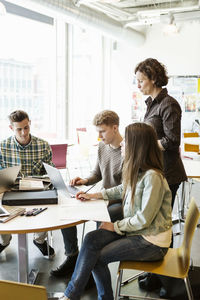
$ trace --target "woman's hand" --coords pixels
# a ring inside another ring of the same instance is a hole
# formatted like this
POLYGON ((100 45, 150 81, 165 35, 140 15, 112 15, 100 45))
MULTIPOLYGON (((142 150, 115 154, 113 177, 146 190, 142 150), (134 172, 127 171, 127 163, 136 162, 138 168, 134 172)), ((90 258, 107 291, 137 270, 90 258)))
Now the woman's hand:
POLYGON ((91 197, 92 194, 85 193, 82 191, 78 192, 76 195, 76 199, 83 201, 89 200, 93 197, 91 197))
POLYGON ((83 201, 85 201, 93 199, 103 199, 102 193, 94 193, 92 194, 86 193, 82 191, 78 192, 76 195, 76 199, 83 201))
POLYGON ((103 229, 114 232, 115 231, 114 228, 114 223, 110 222, 102 222, 99 228, 99 229, 103 229))

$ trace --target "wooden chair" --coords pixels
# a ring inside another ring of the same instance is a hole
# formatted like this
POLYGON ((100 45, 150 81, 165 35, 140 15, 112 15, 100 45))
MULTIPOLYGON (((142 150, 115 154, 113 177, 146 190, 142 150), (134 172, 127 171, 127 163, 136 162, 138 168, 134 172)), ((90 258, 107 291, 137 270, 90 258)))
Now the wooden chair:
POLYGON ((184 138, 197 137, 199 137, 199 134, 196 132, 188 132, 190 133, 185 133, 183 134, 184 138))
POLYGON ((9 281, 5 280, 1 280, 0 283, 0 299, 5 300, 14 300, 12 299, 19 300, 46 300, 48 299, 46 289, 45 287, 36 285, 32 285, 23 283, 9 281))
MULTIPOLYGON (((179 248, 169 248, 168 251, 163 260, 154 262, 127 261, 120 262, 118 270, 117 281, 115 296, 115 300, 123 299, 121 298, 128 295, 122 295, 120 291, 121 289, 123 271, 124 269, 135 270, 139 270, 143 271, 171 277, 184 279, 188 297, 189 300, 194 300, 188 276, 188 274, 190 263, 190 254, 192 241, 195 229, 197 225, 198 221, 200 215, 199 210, 193 198, 192 197, 187 215, 184 228, 184 236, 182 244, 179 248)), ((128 299, 156 299, 152 298, 143 296, 142 297, 130 295, 128 299)))
POLYGON ((192 144, 184 143, 184 151, 187 152, 195 152, 199 153, 199 145, 197 144, 192 144))

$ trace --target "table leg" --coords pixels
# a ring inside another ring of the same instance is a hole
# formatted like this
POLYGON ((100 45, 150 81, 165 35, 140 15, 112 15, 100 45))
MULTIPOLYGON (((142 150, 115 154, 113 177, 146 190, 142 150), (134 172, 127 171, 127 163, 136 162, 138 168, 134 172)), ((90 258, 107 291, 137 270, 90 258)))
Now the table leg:
POLYGON ((18 282, 20 282, 34 284, 39 271, 38 269, 32 269, 29 275, 28 272, 28 254, 27 241, 27 237, 26 233, 24 234, 18 234, 18 282))
POLYGON ((181 201, 180 210, 181 208, 180 213, 181 217, 181 221, 184 221, 184 216, 185 200, 186 196, 185 193, 186 195, 185 186, 185 182, 186 181, 182 182, 181 187, 181 201))
POLYGON ((18 234, 18 281, 21 282, 28 283, 28 259, 27 242, 27 238, 26 234, 18 234))

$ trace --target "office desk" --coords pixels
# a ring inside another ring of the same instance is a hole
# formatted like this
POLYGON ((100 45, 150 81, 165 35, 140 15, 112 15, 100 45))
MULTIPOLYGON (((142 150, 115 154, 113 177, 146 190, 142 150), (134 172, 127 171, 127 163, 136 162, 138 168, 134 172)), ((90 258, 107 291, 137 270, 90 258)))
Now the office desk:
POLYGON ((200 178, 200 160, 184 159, 182 159, 186 173, 187 177, 190 178, 200 178))
MULTIPOLYGON (((186 173, 188 179, 193 178, 200 178, 200 160, 184 159, 182 159, 186 173)), ((184 211, 186 199, 185 192, 185 182, 182 183, 182 188, 181 195, 182 193, 181 209, 181 217, 183 221, 184 219, 184 211)), ((189 194, 189 199, 190 197, 190 192, 189 194)), ((187 200, 190 201, 190 199, 187 200)))
MULTIPOLYGON (((27 233, 31 233, 38 232, 48 231, 65 228, 83 223, 84 221, 79 219, 84 216, 84 209, 81 209, 81 205, 85 205, 81 201, 75 200, 79 206, 80 203, 80 209, 74 210, 72 207, 73 214, 70 214, 77 217, 77 220, 72 220, 72 217, 69 215, 68 219, 66 219, 67 212, 71 209, 70 205, 66 210, 65 206, 68 199, 65 197, 59 197, 59 203, 55 205, 49 205, 47 210, 36 216, 24 217, 26 216, 19 216, 13 219, 6 223, 0 223, 0 234, 18 234, 18 281, 28 283, 34 283, 36 277, 38 272, 34 270, 29 274, 28 269, 28 262, 27 239, 27 233)), ((88 201, 92 203, 86 203, 85 210, 86 211, 88 210, 86 206, 89 205, 95 210, 95 205, 97 205, 96 217, 101 213, 101 206, 102 208, 102 221, 109 221, 109 216, 107 210, 106 203, 104 207, 104 201, 101 201, 100 210, 98 205, 98 201, 88 201)), ((34 205, 35 206, 26 206, 27 210, 38 206, 34 205)), ((37 207, 47 207, 47 205, 40 205, 37 207)), ((88 218, 89 221, 93 218, 88 218)))

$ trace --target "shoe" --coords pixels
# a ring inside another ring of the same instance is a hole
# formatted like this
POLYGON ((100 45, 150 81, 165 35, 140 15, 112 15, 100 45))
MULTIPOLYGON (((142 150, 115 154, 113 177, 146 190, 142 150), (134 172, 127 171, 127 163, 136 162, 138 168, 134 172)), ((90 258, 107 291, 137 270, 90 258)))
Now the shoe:
POLYGON ((166 298, 164 299, 169 298, 169 296, 166 289, 163 287, 161 287, 159 294, 160 298, 166 298))
POLYGON ((64 295, 60 297, 59 296, 58 300, 68 300, 68 298, 64 295))
POLYGON ((10 244, 5 245, 0 244, 0 253, 10 244))
POLYGON ((55 277, 64 277, 70 274, 72 274, 73 271, 75 267, 76 262, 78 255, 77 253, 76 255, 72 256, 68 256, 65 260, 57 269, 53 270, 51 270, 50 274, 55 277))
POLYGON ((149 291, 153 291, 160 288, 161 286, 161 282, 158 276, 155 275, 157 274, 149 273, 148 274, 145 278, 138 281, 139 286, 141 289, 151 292, 149 291))
POLYGON ((95 282, 92 274, 91 274, 87 283, 85 287, 85 290, 92 289, 90 288, 96 287, 96 283, 95 282))
POLYGON ((148 275, 150 273, 146 272, 143 272, 142 274, 138 276, 138 281, 145 279, 148 275))
POLYGON ((55 256, 55 252, 53 248, 49 245, 50 246, 47 245, 47 241, 43 241, 45 242, 41 244, 36 242, 34 239, 33 242, 42 253, 44 256, 48 256, 48 247, 49 247, 49 257, 52 258, 55 256))

